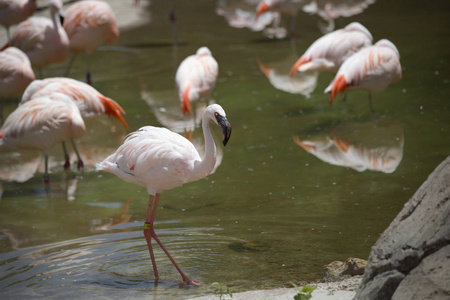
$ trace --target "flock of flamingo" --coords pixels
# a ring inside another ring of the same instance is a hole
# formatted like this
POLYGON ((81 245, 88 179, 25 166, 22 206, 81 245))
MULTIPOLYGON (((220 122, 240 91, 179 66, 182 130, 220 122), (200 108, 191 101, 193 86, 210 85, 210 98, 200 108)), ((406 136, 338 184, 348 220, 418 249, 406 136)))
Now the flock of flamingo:
MULTIPOLYGON (((112 44, 118 40, 119 32, 113 11, 107 2, 96 0, 85 0, 73 3, 64 12, 61 0, 50 0, 49 6, 51 19, 32 16, 37 6, 36 0, 7 0, 0 3, 0 22, 7 30, 8 41, 2 48, 0 54, 0 97, 21 96, 21 100, 16 110, 9 114, 0 130, 0 150, 12 150, 20 148, 29 148, 43 151, 45 156, 45 182, 50 183, 47 152, 57 144, 62 144, 65 158, 64 168, 71 167, 65 141, 70 141, 78 158, 77 168, 83 168, 83 162, 73 142, 86 132, 85 119, 105 114, 116 118, 129 130, 123 115, 125 112, 117 102, 103 95, 90 85, 90 70, 88 69, 86 83, 68 77, 74 57, 80 53, 90 54, 104 42, 112 44), (36 80, 33 69, 38 71, 51 64, 64 62, 72 54, 65 76, 36 80), (18 24, 10 36, 9 27, 18 24)), ((223 145, 227 144, 231 134, 231 126, 222 107, 217 104, 210 104, 205 111, 201 120, 205 142, 205 150, 203 158, 188 139, 165 128, 145 126, 129 134, 122 145, 112 154, 103 161, 96 164, 96 168, 116 175, 125 181, 145 187, 150 195, 144 228, 144 232, 153 266, 156 283, 159 279, 151 239, 155 240, 167 255, 180 274, 184 284, 199 284, 189 279, 179 267, 158 238, 153 227, 157 205, 162 192, 205 177, 213 171, 216 161, 216 147, 210 129, 210 119, 221 128, 223 145)), ((310 70, 335 72, 336 76, 324 92, 331 92, 330 105, 337 94, 357 90, 368 90, 371 109, 370 92, 384 90, 388 85, 401 79, 401 69, 398 50, 391 41, 383 39, 372 45, 373 39, 371 34, 362 24, 354 22, 343 28, 327 34, 315 41, 298 60, 291 69, 290 76, 310 70)), ((207 47, 200 47, 197 52, 182 61, 176 73, 175 80, 179 95, 182 114, 191 114, 191 103, 201 99, 209 100, 218 76, 218 64, 207 47)), ((257 17, 272 9, 289 8, 287 0, 263 0, 258 7, 257 17)))

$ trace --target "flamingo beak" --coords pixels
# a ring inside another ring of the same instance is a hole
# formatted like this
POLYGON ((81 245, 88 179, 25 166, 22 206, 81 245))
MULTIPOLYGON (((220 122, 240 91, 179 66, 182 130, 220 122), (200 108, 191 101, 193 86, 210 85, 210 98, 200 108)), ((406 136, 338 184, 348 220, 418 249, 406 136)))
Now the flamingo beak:
POLYGON ((256 15, 255 18, 258 18, 260 15, 269 10, 269 8, 268 4, 264 1, 257 9, 256 15))
POLYGON ((226 146, 231 135, 232 128, 231 130, 231 125, 228 121, 225 116, 222 116, 218 114, 215 116, 218 124, 221 127, 222 131, 223 145, 226 146))

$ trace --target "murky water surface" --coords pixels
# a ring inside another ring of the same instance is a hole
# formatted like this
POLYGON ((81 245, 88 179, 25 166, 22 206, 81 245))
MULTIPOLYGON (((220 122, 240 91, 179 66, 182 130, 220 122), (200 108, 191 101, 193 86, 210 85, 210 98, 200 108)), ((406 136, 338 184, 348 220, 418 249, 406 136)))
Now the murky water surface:
MULTIPOLYGON (((86 166, 83 172, 78 172, 75 163, 68 173, 63 170, 61 148, 51 151, 51 186, 45 187, 43 181, 43 156, 35 151, 4 153, 0 156, 1 193, 0 212, 0 292, 3 299, 59 297, 89 298, 101 296, 112 298, 180 299, 210 293, 209 284, 216 281, 226 285, 234 292, 246 290, 289 286, 290 281, 318 280, 326 263, 351 257, 367 258, 372 245, 428 175, 450 152, 450 47, 449 30, 450 10, 447 3, 425 0, 415 7, 408 1, 375 1, 359 14, 335 19, 337 29, 353 21, 362 22, 377 40, 388 37, 400 50, 403 72, 402 81, 372 95, 375 113, 370 115, 366 92, 349 93, 345 104, 339 96, 330 110, 324 90, 333 77, 328 73, 296 75, 291 81, 286 77, 292 64, 327 27, 334 26, 317 16, 300 11, 295 18, 295 38, 270 39, 266 35, 288 35, 289 17, 283 16, 279 28, 268 29, 264 32, 228 26, 227 19, 233 20, 229 5, 239 1, 203 1, 141 1, 141 8, 133 7, 131 1, 117 1, 124 7, 116 8, 122 25, 120 42, 114 46, 103 47, 92 55, 93 85, 103 93, 119 102, 127 112, 126 119, 132 131, 144 125, 164 126, 191 137, 194 144, 202 151, 203 141, 199 119, 203 107, 200 103, 190 120, 181 118, 174 78, 176 68, 183 58, 193 53, 201 46, 209 46, 221 69, 212 99, 225 108, 234 131, 228 145, 218 149, 218 169, 207 178, 163 193, 156 219, 156 232, 185 272, 202 283, 201 287, 179 288, 180 277, 162 251, 156 247, 156 259, 162 280, 156 288, 142 227, 145 217, 148 198, 146 189, 129 184, 110 174, 94 171, 93 165, 117 149, 127 132, 116 120, 100 119, 88 123, 86 135, 78 142, 86 166), (175 8, 178 46, 172 46, 172 29, 167 17, 171 8, 175 8), (139 24, 127 17, 139 15, 139 24)), ((81 55, 75 62, 72 77, 83 80, 87 59, 81 55)), ((66 63, 43 70, 46 77, 63 75, 66 63)), ((6 115, 17 106, 14 100, 4 102, 6 115)), ((245 19, 233 22, 234 26, 243 26, 245 19)), ((245 16, 248 5, 237 11, 245 16)), ((221 133, 214 129, 217 139, 221 133)))

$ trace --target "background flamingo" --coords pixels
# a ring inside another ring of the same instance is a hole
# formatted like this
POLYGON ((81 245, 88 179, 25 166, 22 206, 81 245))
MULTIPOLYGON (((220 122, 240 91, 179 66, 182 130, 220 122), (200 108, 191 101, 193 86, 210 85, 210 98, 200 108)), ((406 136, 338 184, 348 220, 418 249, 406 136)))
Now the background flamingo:
POLYGON ((6 30, 8 41, 10 38, 9 27, 13 25, 17 24, 23 21, 32 15, 35 11, 37 7, 37 0, 2 0, 0 3, 0 24, 4 26, 6 30))
POLYGON ((148 126, 141 128, 128 136, 123 145, 119 147, 115 153, 96 165, 97 169, 113 173, 125 181, 146 187, 149 194, 149 202, 144 229, 144 233, 153 265, 156 283, 159 279, 151 241, 152 237, 158 243, 174 265, 182 277, 184 284, 198 284, 187 277, 173 259, 158 238, 153 228, 156 210, 161 192, 174 188, 182 184, 198 180, 210 174, 214 168, 216 160, 216 147, 210 131, 209 119, 211 119, 222 128, 223 140, 223 145, 227 144, 231 134, 231 127, 226 118, 225 112, 220 105, 215 104, 208 106, 203 116, 202 124, 205 141, 205 154, 202 160, 192 143, 182 136, 167 129, 148 126))
MULTIPOLYGON (((87 84, 74 79, 66 78, 49 78, 42 80, 36 80, 31 83, 24 92, 20 105, 30 101, 34 101, 35 98, 46 97, 55 93, 61 93, 69 97, 77 106, 83 119, 87 120, 104 114, 117 118, 125 127, 128 131, 129 127, 121 114, 125 113, 121 106, 113 100, 103 95, 94 88, 87 84)), ((63 148, 65 156, 65 168, 71 167, 70 166, 69 156, 67 152, 66 147, 63 140, 63 148)), ((83 168, 83 163, 78 154, 78 168, 83 168)), ((77 148, 73 149, 78 153, 77 148)))
POLYGON ((196 55, 191 55, 184 59, 179 66, 176 73, 176 83, 181 103, 181 107, 183 114, 190 114, 191 112, 190 102, 198 100, 202 96, 204 96, 206 100, 209 100, 216 82, 218 74, 218 64, 212 55, 211 51, 206 47, 202 47, 197 50, 196 55))
POLYGON ((59 14, 62 9, 62 4, 61 0, 51 0, 49 4, 51 19, 44 17, 32 17, 19 24, 15 30, 8 44, 19 48, 26 53, 30 60, 32 67, 39 70, 51 64, 60 63, 65 61, 69 52, 69 40, 65 31, 60 23, 59 14))
POLYGON ((353 54, 363 48, 371 45, 373 40, 371 33, 362 25, 356 21, 348 25, 343 29, 337 30, 323 36, 314 42, 296 62, 293 66, 290 72, 290 76, 294 76, 297 71, 303 72, 308 70, 329 71, 335 73, 346 59, 353 54))
POLYGON ((9 47, 0 53, 0 124, 3 124, 3 106, 2 97, 18 96, 25 90, 29 83, 35 79, 35 75, 33 71, 29 60, 25 53, 14 47, 9 47))
POLYGON ((19 148, 39 149, 43 151, 45 156, 45 170, 44 179, 47 184, 50 181, 48 173, 48 151, 56 144, 68 139, 72 140, 80 138, 85 133, 85 125, 78 108, 72 100, 64 94, 58 93, 54 93, 46 97, 40 97, 21 105, 9 115, 0 131, 0 150, 11 150, 19 148))
POLYGON ((363 49, 348 58, 342 65, 338 71, 334 79, 325 90, 325 93, 331 92, 330 107, 336 94, 346 91, 363 90, 368 91, 370 108, 372 111, 371 92, 384 90, 390 83, 394 83, 400 81, 402 76, 402 72, 400 62, 400 56, 398 51, 394 44, 388 40, 382 39, 372 46, 363 49))
POLYGON ((97 1, 87 0, 74 3, 65 11, 63 27, 66 31, 70 41, 70 49, 73 54, 66 72, 66 77, 69 74, 75 55, 82 53, 88 53, 88 59, 87 82, 91 84, 90 65, 90 56, 95 49, 105 42, 109 44, 113 44, 117 42, 119 35, 119 31, 116 22, 115 16, 109 4, 103 1, 97 1))

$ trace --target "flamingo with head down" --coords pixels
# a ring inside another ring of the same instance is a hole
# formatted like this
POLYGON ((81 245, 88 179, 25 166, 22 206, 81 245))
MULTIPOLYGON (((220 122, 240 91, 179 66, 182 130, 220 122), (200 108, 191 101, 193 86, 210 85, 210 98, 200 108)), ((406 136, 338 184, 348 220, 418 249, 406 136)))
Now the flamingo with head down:
POLYGON ((400 61, 400 55, 395 45, 387 39, 382 39, 372 46, 364 48, 351 56, 341 65, 334 79, 325 90, 325 93, 331 93, 330 102, 330 108, 334 98, 338 93, 342 93, 345 91, 364 90, 368 91, 370 108, 372 112, 371 92, 384 90, 389 84, 399 82, 402 77, 402 73, 400 61))
POLYGON ((42 150, 45 155, 45 170, 44 179, 46 183, 50 182, 48 171, 48 151, 56 144, 69 139, 72 141, 81 137, 85 131, 85 125, 78 108, 72 100, 66 95, 59 93, 54 93, 44 97, 39 97, 34 99, 21 105, 9 115, 4 124, 0 130, 0 150, 29 149, 35 149, 42 150))
MULTIPOLYGON (((77 106, 81 115, 85 121, 101 115, 105 115, 112 116, 118 119, 125 127, 128 131, 129 128, 125 120, 122 115, 126 113, 117 102, 105 96, 89 85, 83 82, 74 79, 66 78, 60 78, 56 77, 42 80, 36 80, 31 83, 24 92, 21 100, 20 105, 34 100, 35 98, 46 97, 55 93, 61 93, 69 97, 77 106)), ((63 140, 63 148, 65 156, 65 162, 64 167, 69 169, 70 165, 69 157, 63 140)), ((71 142, 78 157, 78 167, 79 169, 83 167, 83 162, 73 142, 71 142)))
POLYGON ((373 40, 371 33, 361 24, 357 22, 354 22, 347 25, 346 27, 327 34, 316 40, 294 64, 290 72, 290 77, 294 76, 297 71, 304 72, 309 70, 328 71, 335 73, 347 58, 361 49, 371 45, 373 40))

